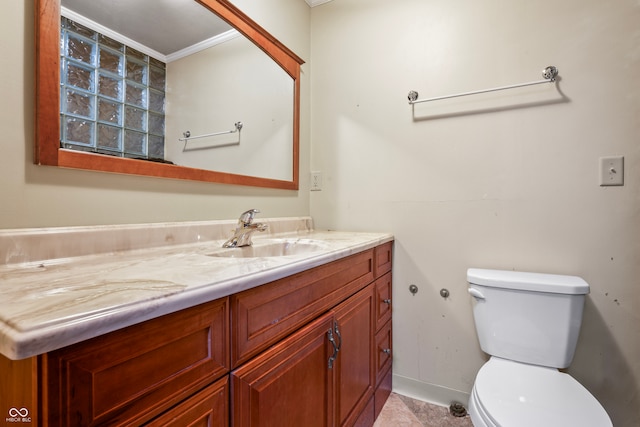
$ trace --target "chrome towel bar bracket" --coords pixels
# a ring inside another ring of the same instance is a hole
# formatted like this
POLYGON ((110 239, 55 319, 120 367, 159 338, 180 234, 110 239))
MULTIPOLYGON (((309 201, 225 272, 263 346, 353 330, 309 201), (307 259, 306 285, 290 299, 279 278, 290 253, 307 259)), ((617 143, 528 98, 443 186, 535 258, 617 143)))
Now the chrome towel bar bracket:
POLYGON ((187 141, 190 139, 197 139, 201 138, 214 136, 239 132, 243 126, 241 121, 234 123, 235 129, 229 131, 225 131, 207 134, 195 136, 191 136, 191 134, 188 130, 183 133, 184 138, 179 138, 179 141, 187 141))

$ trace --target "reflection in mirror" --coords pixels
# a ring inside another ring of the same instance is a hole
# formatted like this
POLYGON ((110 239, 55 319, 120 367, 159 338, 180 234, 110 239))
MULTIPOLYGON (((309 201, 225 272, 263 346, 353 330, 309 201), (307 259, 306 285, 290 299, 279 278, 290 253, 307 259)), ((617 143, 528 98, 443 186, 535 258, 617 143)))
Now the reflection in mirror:
POLYGON ((238 37, 226 42, 169 63, 167 67, 167 106, 165 158, 177 164, 205 169, 210 168, 218 171, 286 180, 292 177, 293 94, 294 88, 292 79, 274 62, 244 37, 238 37), (187 131, 194 137, 222 133, 218 135, 179 141, 187 131), (235 122, 241 122, 241 129, 235 133, 235 122))
MULTIPOLYGON (((171 21, 163 23, 160 11, 163 2, 151 1, 152 7, 138 8, 145 1, 125 2, 63 0, 63 15, 82 26, 71 26, 74 31, 88 28, 97 35, 73 34, 73 43, 96 44, 91 49, 93 68, 77 55, 62 59, 62 74, 57 73, 62 87, 60 106, 68 111, 52 122, 53 107, 42 97, 54 87, 47 72, 61 70, 48 62, 57 57, 57 46, 50 46, 54 38, 43 33, 56 27, 58 0, 38 0, 38 96, 36 161, 40 164, 267 187, 298 189, 299 77, 300 59, 225 0, 177 0, 178 9, 169 13, 171 21), (154 157, 173 164, 161 164, 76 151, 95 151, 107 154, 113 147, 120 148, 120 156, 140 158, 154 157), (122 93, 121 105, 116 105, 116 91, 101 92, 100 83, 116 80, 116 86, 122 93), (100 70, 102 58, 116 58, 117 69, 100 70), (91 74, 93 82, 77 84, 78 70, 91 74), (253 41, 241 36, 224 21, 231 23, 242 33, 251 34, 253 41), (51 138, 56 127, 66 149, 59 149, 60 140, 51 138), (158 76, 166 83, 164 96, 157 86, 158 76), (163 31, 154 37, 144 22, 163 31), (216 17, 211 10, 223 17, 224 22, 216 17), (184 34, 187 40, 183 41, 176 34, 184 34), (177 15, 185 17, 186 21, 176 20, 177 15), (134 9, 118 10, 123 5, 134 9), (132 93, 139 94, 133 98, 127 96, 132 93), (192 136, 184 141, 186 132, 192 136)), ((65 28, 67 19, 63 18, 63 54, 68 54, 70 43, 65 28)))

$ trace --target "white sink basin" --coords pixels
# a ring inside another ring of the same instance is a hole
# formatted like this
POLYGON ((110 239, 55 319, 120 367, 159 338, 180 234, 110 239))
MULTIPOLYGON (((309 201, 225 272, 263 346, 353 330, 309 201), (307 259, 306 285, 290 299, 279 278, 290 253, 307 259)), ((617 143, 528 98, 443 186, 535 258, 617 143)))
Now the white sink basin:
POLYGON ((236 248, 222 248, 218 251, 208 254, 208 256, 235 258, 249 258, 272 257, 289 256, 309 254, 326 250, 328 246, 322 241, 306 239, 270 239, 259 242, 254 241, 252 246, 236 248))

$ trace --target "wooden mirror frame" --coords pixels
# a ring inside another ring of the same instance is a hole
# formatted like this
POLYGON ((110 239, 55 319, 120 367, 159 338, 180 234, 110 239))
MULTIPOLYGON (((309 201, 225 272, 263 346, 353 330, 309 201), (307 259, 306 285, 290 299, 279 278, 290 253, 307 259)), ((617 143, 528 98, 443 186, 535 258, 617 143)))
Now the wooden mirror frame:
POLYGON ((294 88, 293 141, 293 175, 291 181, 242 175, 153 162, 71 150, 60 148, 60 41, 60 0, 36 0, 36 115, 35 164, 98 171, 229 184, 281 189, 298 190, 299 184, 300 66, 305 62, 296 55, 245 14, 227 0, 195 0, 235 28, 261 49, 286 71, 293 78, 294 88))

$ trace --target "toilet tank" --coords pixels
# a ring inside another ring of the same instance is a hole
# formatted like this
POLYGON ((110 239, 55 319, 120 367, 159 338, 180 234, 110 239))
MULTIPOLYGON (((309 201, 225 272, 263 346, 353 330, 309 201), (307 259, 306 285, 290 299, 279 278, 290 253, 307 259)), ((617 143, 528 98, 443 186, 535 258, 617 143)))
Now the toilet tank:
POLYGON ((482 350, 490 355, 525 363, 558 368, 565 368, 569 366, 573 358, 581 324, 585 296, 589 291, 589 286, 581 277, 558 275, 472 268, 467 270, 467 279, 469 283, 469 292, 473 297, 473 310, 477 333, 482 350))

